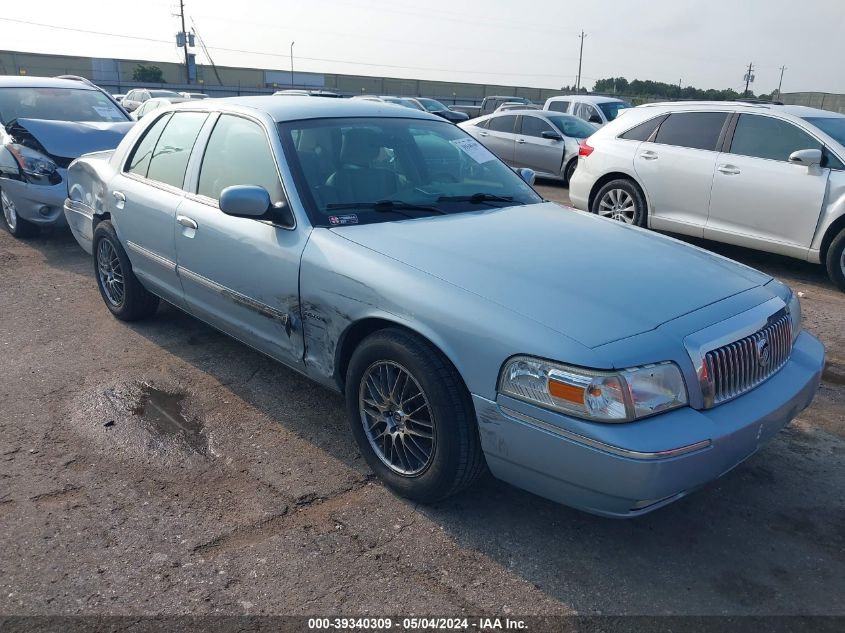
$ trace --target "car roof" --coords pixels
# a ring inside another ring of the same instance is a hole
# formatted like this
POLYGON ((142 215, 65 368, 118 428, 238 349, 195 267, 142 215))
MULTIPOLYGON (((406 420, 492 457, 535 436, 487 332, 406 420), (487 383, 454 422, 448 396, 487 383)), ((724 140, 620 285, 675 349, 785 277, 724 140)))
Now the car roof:
POLYGON ((417 109, 401 107, 385 102, 360 99, 317 99, 301 96, 267 96, 230 97, 211 100, 188 100, 176 107, 180 109, 195 109, 221 111, 237 111, 243 108, 265 113, 276 122, 326 118, 363 117, 415 118, 443 122, 442 118, 417 109))
POLYGON ((589 103, 627 102, 625 100, 613 97, 594 95, 584 95, 576 94, 574 95, 562 95, 551 97, 546 101, 560 101, 564 100, 568 101, 572 101, 576 100, 589 103))
POLYGON ((797 105, 784 105, 760 103, 754 103, 739 101, 679 101, 675 102, 667 102, 651 103, 638 106, 638 109, 654 108, 667 111, 693 109, 698 110, 712 109, 716 110, 747 111, 767 111, 786 114, 802 118, 812 117, 837 118, 845 115, 835 112, 797 105))
POLYGON ((96 88, 92 87, 81 81, 48 77, 0 75, 0 87, 18 87, 41 88, 71 88, 89 90, 96 90, 96 88))

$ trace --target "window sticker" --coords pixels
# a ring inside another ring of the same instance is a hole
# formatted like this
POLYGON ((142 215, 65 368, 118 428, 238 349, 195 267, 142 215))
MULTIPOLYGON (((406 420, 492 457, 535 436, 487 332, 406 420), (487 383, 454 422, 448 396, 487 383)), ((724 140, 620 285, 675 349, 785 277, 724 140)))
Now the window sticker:
POLYGON ((333 226, 351 225, 358 224, 358 216, 355 214, 345 214, 347 215, 333 216, 329 216, 329 223, 333 226))
POLYGON ((114 108, 110 106, 100 106, 94 105, 93 108, 100 116, 107 118, 116 118, 116 114, 114 108))
POLYGON ((461 150, 477 163, 482 164, 495 159, 494 155, 476 140, 468 137, 450 141, 450 143, 461 150))

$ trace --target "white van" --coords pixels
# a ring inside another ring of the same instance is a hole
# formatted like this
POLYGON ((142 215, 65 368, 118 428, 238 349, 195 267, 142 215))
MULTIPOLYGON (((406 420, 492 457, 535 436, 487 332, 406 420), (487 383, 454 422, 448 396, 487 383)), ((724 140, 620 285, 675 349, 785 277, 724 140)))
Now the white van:
POLYGON ((571 114, 600 127, 613 120, 624 110, 633 107, 629 102, 616 98, 586 95, 568 95, 552 97, 546 100, 543 109, 551 111, 571 114))

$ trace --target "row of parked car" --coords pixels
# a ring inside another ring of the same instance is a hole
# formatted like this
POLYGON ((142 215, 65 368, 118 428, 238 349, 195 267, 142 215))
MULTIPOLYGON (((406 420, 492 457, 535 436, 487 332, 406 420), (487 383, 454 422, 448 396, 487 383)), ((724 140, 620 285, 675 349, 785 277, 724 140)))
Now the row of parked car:
MULTIPOLYGON (((6 226, 17 236, 33 216, 46 223, 52 203, 19 203, 63 195, 63 213, 81 247, 92 256, 93 275, 106 309, 124 322, 152 317, 162 299, 344 396, 352 435, 369 466, 396 492, 418 501, 433 502, 468 487, 487 467, 496 477, 554 500, 605 516, 634 517, 671 503, 728 471, 751 455, 812 401, 826 360, 821 342, 802 329, 799 299, 787 286, 763 273, 629 223, 559 207, 533 190, 534 170, 508 166, 470 134, 428 111, 367 100, 257 97, 193 100, 157 110, 134 125, 114 99, 91 85, 54 79, 17 83, 0 79, 0 110, 4 127, 0 182, 6 226), (83 144, 94 152, 71 160, 83 144)), ((605 143, 631 143, 631 155, 692 163, 699 159, 672 155, 675 111, 632 109, 583 141, 572 185, 592 190, 580 176, 595 173, 610 159, 595 160, 605 143)), ((539 138, 562 144, 567 131, 582 137, 589 123, 571 115, 526 109, 492 114, 492 120, 511 116, 515 136, 538 128, 539 138)), ((831 177, 823 156, 840 152, 825 145, 789 165, 809 177, 831 177)), ((716 149, 734 148, 744 114, 728 105, 716 149)), ((714 106, 688 108, 709 115, 696 129, 712 131, 714 106)))

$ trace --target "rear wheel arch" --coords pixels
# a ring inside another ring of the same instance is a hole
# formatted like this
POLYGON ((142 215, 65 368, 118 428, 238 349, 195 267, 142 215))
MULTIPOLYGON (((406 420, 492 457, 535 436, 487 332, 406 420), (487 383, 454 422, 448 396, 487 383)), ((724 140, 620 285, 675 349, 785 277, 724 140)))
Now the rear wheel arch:
POLYGON ((826 231, 823 237, 820 250, 820 260, 823 266, 825 265, 828 252, 831 245, 834 240, 845 227, 845 213, 833 221, 826 231))
POLYGON ((629 181, 640 191, 646 206, 646 212, 648 218, 649 207, 648 198, 642 186, 634 177, 627 173, 623 172, 611 172, 599 178, 593 185, 589 194, 587 211, 591 211, 593 206, 594 201, 597 194, 604 185, 614 180, 624 179, 629 181))

